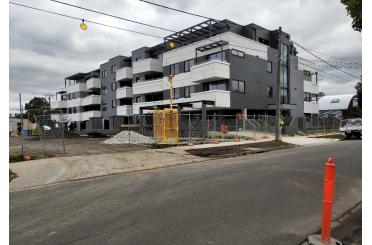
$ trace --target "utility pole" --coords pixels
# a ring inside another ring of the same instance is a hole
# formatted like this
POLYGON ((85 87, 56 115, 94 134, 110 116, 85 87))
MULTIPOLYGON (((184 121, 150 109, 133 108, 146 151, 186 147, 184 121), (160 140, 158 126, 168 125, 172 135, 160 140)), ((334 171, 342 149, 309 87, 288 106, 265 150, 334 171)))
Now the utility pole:
POLYGON ((23 131, 24 126, 23 123, 23 108, 22 103, 21 92, 19 95, 20 111, 21 127, 21 134, 22 138, 21 143, 21 150, 22 160, 24 156, 24 144, 23 140, 24 136, 23 131))
POLYGON ((277 75, 277 83, 276 110, 276 123, 275 140, 278 141, 280 140, 280 105, 281 101, 280 94, 280 79, 281 71, 280 73, 281 67, 281 55, 282 37, 281 39, 282 33, 282 29, 283 28, 279 27, 278 32, 278 56, 277 75))

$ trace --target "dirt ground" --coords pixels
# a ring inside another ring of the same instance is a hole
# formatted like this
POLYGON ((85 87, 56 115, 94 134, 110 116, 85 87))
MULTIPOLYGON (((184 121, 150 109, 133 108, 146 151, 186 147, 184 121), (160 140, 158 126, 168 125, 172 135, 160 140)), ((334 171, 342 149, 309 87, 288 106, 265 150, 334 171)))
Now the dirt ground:
POLYGON ((218 158, 229 157, 241 155, 251 154, 264 152, 274 150, 295 147, 294 145, 280 141, 268 141, 266 142, 252 143, 248 144, 236 145, 217 147, 207 148, 195 149, 185 150, 190 154, 201 157, 218 158))
MULTIPOLYGON (((63 156, 76 156, 90 154, 95 154, 100 153, 105 154, 121 152, 136 151, 140 150, 147 149, 147 147, 139 145, 127 144, 103 144, 101 143, 108 138, 94 138, 82 137, 76 136, 78 137, 70 137, 65 139, 65 155, 63 152, 63 143, 62 139, 46 139, 45 146, 43 140, 41 142, 39 137, 27 137, 23 140, 24 148, 24 152, 32 157, 33 159, 42 158, 44 157, 44 147, 45 147, 46 157, 63 156)), ((20 146, 22 141, 22 137, 9 137, 9 156, 18 156, 20 153, 20 146)))

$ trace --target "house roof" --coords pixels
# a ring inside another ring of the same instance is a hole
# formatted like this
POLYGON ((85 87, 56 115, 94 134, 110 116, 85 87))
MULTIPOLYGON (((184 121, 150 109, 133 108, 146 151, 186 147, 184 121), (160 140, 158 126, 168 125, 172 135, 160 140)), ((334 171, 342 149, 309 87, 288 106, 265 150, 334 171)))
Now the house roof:
POLYGON ((356 95, 354 94, 347 94, 343 95, 338 95, 324 96, 319 99, 319 109, 320 111, 325 110, 346 110, 349 106, 350 103, 355 96, 356 98, 356 95))

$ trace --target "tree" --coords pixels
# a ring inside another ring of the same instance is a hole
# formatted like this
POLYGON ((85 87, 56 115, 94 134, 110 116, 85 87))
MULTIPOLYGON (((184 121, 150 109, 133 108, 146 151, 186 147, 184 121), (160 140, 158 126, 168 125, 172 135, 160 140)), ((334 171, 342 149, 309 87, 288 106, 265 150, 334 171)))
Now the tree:
POLYGON ((35 122, 34 114, 36 116, 42 115, 42 112, 45 107, 49 107, 49 103, 45 98, 41 97, 34 97, 34 98, 29 101, 29 102, 25 104, 25 109, 27 112, 28 118, 33 122, 35 122))
POLYGON ((362 108, 362 81, 359 81, 355 86, 355 88, 357 92, 358 103, 358 107, 361 112, 362 108))
POLYGON ((352 25, 353 29, 360 32, 362 31, 362 0, 341 0, 341 3, 345 5, 346 5, 346 9, 348 13, 348 15, 350 15, 353 20, 352 25))

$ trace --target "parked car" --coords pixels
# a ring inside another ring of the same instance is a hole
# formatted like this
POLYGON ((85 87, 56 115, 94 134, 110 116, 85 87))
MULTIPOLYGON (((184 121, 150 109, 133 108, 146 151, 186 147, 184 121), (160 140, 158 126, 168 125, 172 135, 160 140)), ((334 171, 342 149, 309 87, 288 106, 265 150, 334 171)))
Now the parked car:
POLYGON ((353 136, 354 136, 359 139, 362 137, 362 119, 360 118, 356 118, 354 119, 349 119, 341 120, 339 130, 345 134, 346 138, 350 138, 353 136))

